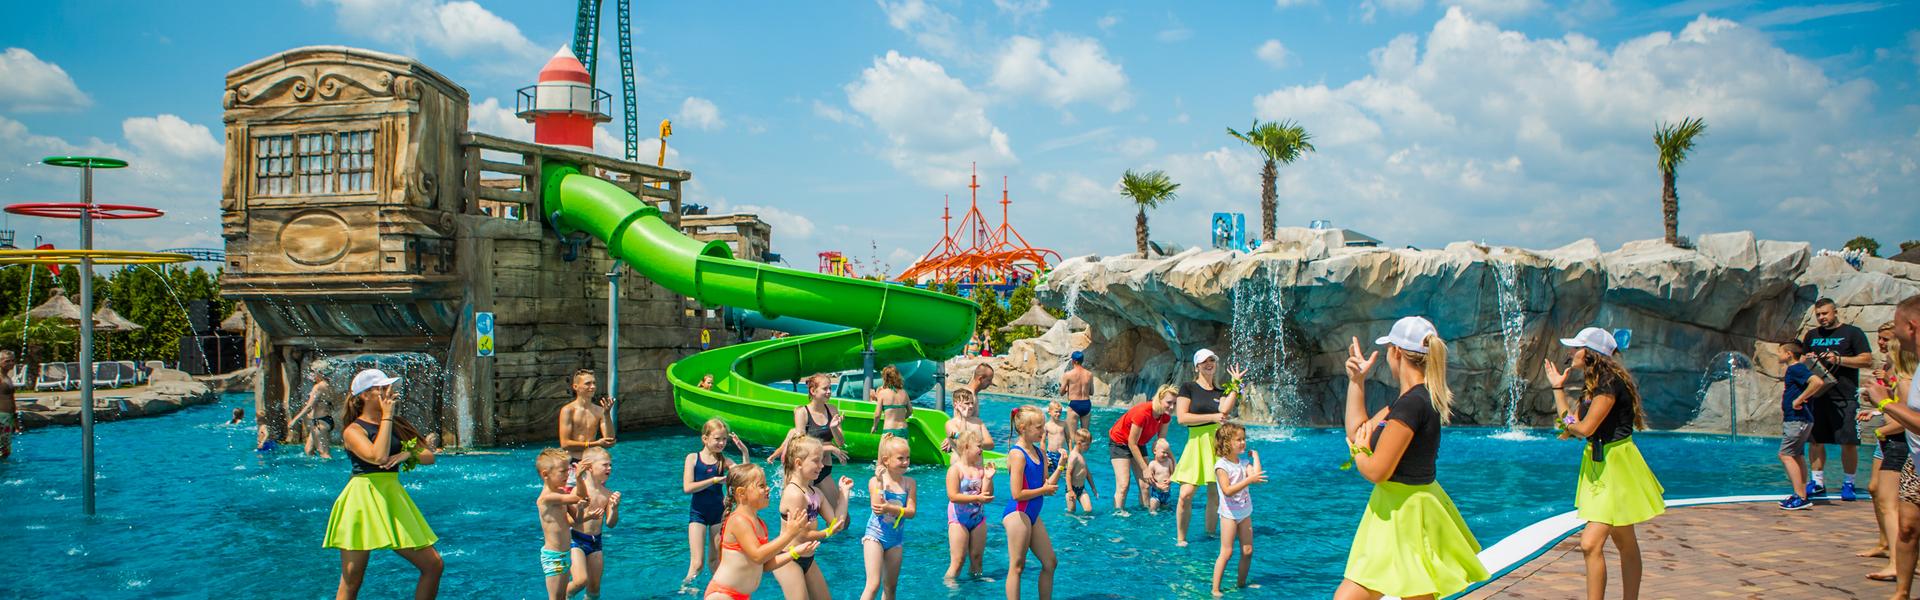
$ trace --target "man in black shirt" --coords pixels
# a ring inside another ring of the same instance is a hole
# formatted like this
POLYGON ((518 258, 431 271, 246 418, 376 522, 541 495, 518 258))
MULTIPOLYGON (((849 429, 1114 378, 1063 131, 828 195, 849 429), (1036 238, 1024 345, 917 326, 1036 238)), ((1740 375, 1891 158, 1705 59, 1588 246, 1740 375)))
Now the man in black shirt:
POLYGON ((1857 395, 1859 369, 1870 367, 1872 362, 1871 345, 1864 331, 1852 325, 1840 323, 1835 302, 1829 298, 1820 298, 1813 307, 1818 326, 1805 333, 1802 343, 1816 359, 1816 363, 1834 376, 1826 394, 1812 407, 1815 421, 1809 458, 1810 468, 1809 497, 1824 495, 1825 444, 1840 444, 1845 478, 1841 489, 1842 501, 1851 501, 1856 498, 1854 481, 1858 460, 1859 437, 1853 416, 1857 395))

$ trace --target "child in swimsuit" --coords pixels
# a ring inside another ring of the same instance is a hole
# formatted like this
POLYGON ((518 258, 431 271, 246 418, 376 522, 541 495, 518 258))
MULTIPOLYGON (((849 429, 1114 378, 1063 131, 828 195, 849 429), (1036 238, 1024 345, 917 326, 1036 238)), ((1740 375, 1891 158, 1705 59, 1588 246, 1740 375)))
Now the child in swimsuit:
POLYGON ((1241 460, 1241 454, 1246 451, 1246 431, 1240 424, 1229 422, 1221 425, 1215 433, 1215 447, 1217 459, 1214 468, 1220 499, 1218 511, 1220 518, 1221 549, 1214 565, 1212 576, 1212 594, 1221 597, 1221 582, 1227 562, 1232 558, 1237 540, 1240 553, 1237 584, 1240 589, 1250 588, 1248 578, 1253 547, 1252 505, 1249 486, 1268 481, 1257 453, 1251 453, 1251 465, 1241 460))
POLYGON ((993 500, 993 478, 995 470, 992 466, 983 464, 981 446, 982 435, 978 432, 969 430, 958 435, 955 441, 954 459, 946 475, 948 506, 950 564, 945 576, 950 581, 957 577, 970 555, 972 562, 971 574, 978 578, 983 570, 982 562, 986 540, 984 504, 993 500))
POLYGON ((994 450, 996 446, 991 433, 978 415, 978 401, 973 391, 961 387, 952 391, 952 398, 954 414, 947 422, 946 429, 947 438, 942 447, 942 452, 955 452, 954 443, 960 433, 967 431, 977 431, 981 436, 980 447, 984 450, 994 450))
POLYGON ((904 532, 902 528, 902 520, 914 517, 917 507, 917 486, 914 480, 905 475, 910 463, 910 447, 906 438, 884 435, 878 445, 875 476, 868 482, 872 511, 862 542, 867 577, 862 599, 869 600, 882 593, 887 600, 896 598, 899 573, 903 557, 904 532))
POLYGON ((1069 514, 1078 510, 1092 514, 1092 501, 1099 493, 1091 475, 1086 456, 1092 437, 1089 431, 1084 429, 1073 429, 1071 435, 1073 445, 1067 456, 1062 460, 1062 468, 1067 472, 1068 484, 1067 506, 1069 514), (1092 493, 1088 493, 1088 487, 1092 487, 1092 493))
POLYGON ((1046 457, 1046 469, 1049 474, 1060 468, 1062 456, 1068 451, 1068 429, 1064 420, 1062 408, 1058 401, 1051 401, 1048 406, 1044 440, 1041 447, 1046 457))
POLYGON ((1045 497, 1055 494, 1058 490, 1057 479, 1061 471, 1045 474, 1045 465, 1037 448, 1044 435, 1045 418, 1037 407, 1029 405, 1016 409, 1012 421, 1018 439, 1007 455, 1011 492, 1001 521, 1006 529, 1009 562, 1006 584, 1007 598, 1020 598, 1021 579, 1029 549, 1040 560, 1038 585, 1039 599, 1051 599, 1054 573, 1057 563, 1050 538, 1040 516, 1045 497))
POLYGON ((568 457, 564 450, 548 449, 541 451, 536 460, 537 470, 544 486, 536 501, 544 542, 540 554, 540 564, 550 600, 563 600, 567 597, 568 573, 571 565, 569 532, 575 525, 575 514, 572 508, 583 500, 580 496, 563 490, 568 473, 568 457))
MULTIPOLYGON (((817 542, 840 532, 846 525, 846 506, 828 501, 818 484, 814 483, 825 466, 825 448, 816 438, 801 436, 788 442, 783 462, 784 485, 780 501, 780 511, 789 521, 797 517, 814 524, 823 518, 829 522, 825 529, 812 529, 798 540, 817 542)), ((773 571, 785 594, 790 597, 830 597, 823 569, 815 563, 812 549, 795 552, 793 563, 773 571)), ((840 498, 849 498, 854 484, 853 479, 843 476, 838 479, 840 498)))
POLYGON ((739 450, 741 463, 750 462, 750 456, 744 443, 731 432, 724 420, 719 417, 712 417, 702 426, 702 447, 700 451, 687 455, 683 469, 683 491, 691 496, 688 525, 690 561, 683 585, 691 584, 703 565, 714 565, 718 558, 715 548, 719 535, 718 525, 722 522, 723 504, 721 486, 732 463, 722 452, 730 439, 739 450), (694 540, 705 540, 704 544, 694 540))
POLYGON ((818 542, 799 541, 813 531, 813 525, 802 512, 783 522, 781 535, 769 541, 766 525, 757 513, 768 506, 770 492, 764 472, 757 464, 744 463, 730 467, 725 478, 726 492, 722 507, 726 514, 719 544, 720 551, 714 575, 701 596, 707 600, 748 600, 757 589, 765 573, 787 566, 799 552, 812 552, 818 542))
POLYGON ((573 570, 566 592, 569 598, 584 589, 588 600, 598 599, 604 566, 604 555, 601 551, 603 529, 618 524, 621 493, 607 490, 606 483, 611 471, 611 456, 603 447, 589 447, 583 454, 578 467, 575 494, 581 498, 581 503, 574 508, 576 524, 571 531, 570 560, 583 568, 573 570))
POLYGON ((1155 513, 1172 504, 1171 478, 1176 464, 1168 441, 1163 437, 1154 442, 1154 459, 1147 467, 1145 476, 1149 493, 1149 511, 1155 513))

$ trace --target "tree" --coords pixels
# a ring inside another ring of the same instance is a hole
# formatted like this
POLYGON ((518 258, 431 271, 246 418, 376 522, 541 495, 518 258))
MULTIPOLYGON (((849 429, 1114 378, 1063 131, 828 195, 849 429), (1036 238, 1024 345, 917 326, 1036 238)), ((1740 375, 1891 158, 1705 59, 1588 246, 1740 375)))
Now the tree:
POLYGON ((1291 121, 1269 122, 1264 123, 1256 119, 1245 133, 1228 128, 1227 133, 1232 137, 1256 149, 1263 157, 1261 208, 1261 241, 1272 242, 1275 238, 1277 226, 1277 165, 1290 164, 1315 148, 1311 143, 1312 136, 1300 125, 1291 121))
POLYGON ((1899 246, 1903 253, 1914 249, 1915 248, 1920 248, 1920 240, 1909 240, 1900 243, 1899 246))
POLYGON ((1177 199, 1177 191, 1181 184, 1173 182, 1165 172, 1158 170, 1142 173, 1129 170, 1124 173, 1121 183, 1121 194, 1134 202, 1138 209, 1136 224, 1136 242, 1137 250, 1143 258, 1148 257, 1148 223, 1146 214, 1147 210, 1177 199))
POLYGON ((999 294, 988 284, 976 284, 971 289, 971 299, 981 307, 976 324, 976 331, 993 341, 993 348, 1004 349, 1005 337, 999 330, 1014 318, 1008 314, 1008 309, 1002 305, 999 294))
POLYGON ((1843 250, 1856 250, 1864 252, 1868 256, 1877 256, 1880 248, 1880 243, 1875 239, 1865 236, 1858 236, 1844 243, 1843 250))
POLYGON ((1677 124, 1663 123, 1657 126, 1653 137, 1658 153, 1658 167, 1663 181, 1662 204, 1666 242, 1677 247, 1680 243, 1678 229, 1678 201, 1676 189, 1677 168, 1686 161, 1689 152, 1693 149, 1696 137, 1704 133, 1706 126, 1701 118, 1688 117, 1677 124))

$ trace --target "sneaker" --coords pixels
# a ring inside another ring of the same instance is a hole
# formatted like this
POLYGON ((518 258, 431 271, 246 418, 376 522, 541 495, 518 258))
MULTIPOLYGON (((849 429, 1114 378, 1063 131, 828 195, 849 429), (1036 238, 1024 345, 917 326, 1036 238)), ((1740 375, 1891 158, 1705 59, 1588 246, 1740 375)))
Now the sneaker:
POLYGON ((1810 499, 1814 497, 1820 497, 1826 495, 1826 488, 1822 485, 1810 481, 1807 486, 1805 499, 1810 499))
POLYGON ((1808 501, 1798 496, 1790 496, 1778 504, 1782 510, 1802 510, 1811 508, 1813 505, 1808 501))
POLYGON ((1855 487, 1853 482, 1843 482, 1840 493, 1842 501, 1852 502, 1856 500, 1856 496, 1855 487))

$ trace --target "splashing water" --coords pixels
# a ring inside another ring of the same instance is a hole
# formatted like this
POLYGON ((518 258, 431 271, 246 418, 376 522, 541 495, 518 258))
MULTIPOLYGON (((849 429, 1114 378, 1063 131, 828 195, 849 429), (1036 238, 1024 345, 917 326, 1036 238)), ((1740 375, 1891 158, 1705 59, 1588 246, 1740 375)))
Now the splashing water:
POLYGON ((1288 365, 1290 354, 1287 346, 1286 325, 1290 310, 1279 270, 1268 262, 1259 272, 1238 282, 1233 289, 1229 352, 1233 363, 1247 370, 1242 386, 1250 406, 1265 406, 1269 421, 1288 427, 1301 426, 1306 418, 1304 401, 1298 395, 1298 376, 1288 365))
MULTIPOLYGON (((154 273, 155 273, 180 311, 183 319, 191 320, 191 314, 178 294, 171 285, 170 274, 171 268, 160 268, 153 265, 141 265, 154 273)), ((205 354, 201 344, 196 341, 192 346, 201 357, 202 362, 210 366, 215 362, 205 354)), ((202 332, 191 332, 194 336, 202 332)), ((184 365, 178 365, 184 369, 184 365)))
POLYGON ((1075 279, 1069 285, 1065 291, 1065 297, 1063 301, 1063 309, 1066 314, 1066 320, 1070 321, 1078 317, 1077 306, 1084 279, 1075 279))
MULTIPOLYGON (((1697 425, 1704 425, 1711 429, 1713 424, 1701 423, 1704 417, 1713 416, 1721 408, 1717 403, 1709 407, 1709 402, 1715 395, 1726 395, 1728 399, 1725 408, 1728 434, 1739 435, 1737 425, 1739 404, 1744 401, 1750 403, 1764 401, 1760 392, 1746 385, 1752 378, 1753 360, 1745 354, 1735 351, 1726 351, 1715 355, 1701 375, 1696 392, 1696 406, 1692 421, 1697 425), (1720 384, 1716 394, 1716 384, 1720 384)), ((1654 415, 1649 414, 1649 420, 1653 420, 1654 415)))
POLYGON ((1509 261, 1489 261, 1496 274, 1497 301, 1505 359, 1503 363, 1502 384, 1507 395, 1506 410, 1506 428, 1508 432, 1520 432, 1518 418, 1518 408, 1523 399, 1527 382, 1519 373, 1526 319, 1524 308, 1524 297, 1521 295, 1516 264, 1509 261))

